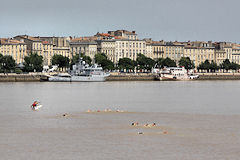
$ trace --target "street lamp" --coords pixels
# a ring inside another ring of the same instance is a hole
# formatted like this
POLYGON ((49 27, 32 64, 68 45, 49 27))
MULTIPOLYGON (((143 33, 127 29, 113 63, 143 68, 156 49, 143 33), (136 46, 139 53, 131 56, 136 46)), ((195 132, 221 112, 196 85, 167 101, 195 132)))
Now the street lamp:
POLYGON ((5 70, 6 62, 5 64, 3 61, 2 66, 4 73, 5 75, 5 72, 6 68, 5 70))
POLYGON ((30 63, 29 65, 31 69, 32 71, 33 69, 33 64, 30 63))

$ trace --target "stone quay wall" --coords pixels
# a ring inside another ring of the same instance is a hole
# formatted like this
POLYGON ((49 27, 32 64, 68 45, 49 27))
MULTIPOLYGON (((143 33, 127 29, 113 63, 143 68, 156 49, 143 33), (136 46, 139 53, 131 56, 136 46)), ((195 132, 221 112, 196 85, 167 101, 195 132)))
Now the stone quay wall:
MULTIPOLYGON (((47 81, 48 79, 47 74, 41 73, 18 74, 13 73, 8 73, 10 74, 0 74, 0 82, 34 82, 47 81)), ((156 76, 156 75, 149 73, 121 73, 113 72, 108 78, 107 76, 107 81, 154 81, 156 76)), ((240 80, 240 73, 195 73, 199 75, 199 78, 196 80, 240 80)))
POLYGON ((0 82, 33 82, 38 81, 38 82, 45 78, 45 75, 41 74, 20 74, 11 73, 7 74, 0 74, 0 82))
POLYGON ((150 73, 111 73, 111 74, 108 78, 107 76, 107 81, 151 81, 155 80, 155 75, 154 75, 150 73))
POLYGON ((240 80, 240 73, 196 73, 199 75, 199 79, 197 80, 240 80))

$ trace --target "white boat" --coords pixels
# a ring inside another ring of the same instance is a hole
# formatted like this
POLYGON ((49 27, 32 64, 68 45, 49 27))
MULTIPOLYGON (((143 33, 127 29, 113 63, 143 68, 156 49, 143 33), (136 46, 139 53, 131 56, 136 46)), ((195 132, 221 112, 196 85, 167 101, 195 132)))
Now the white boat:
POLYGON ((99 66, 95 64, 91 66, 90 66, 87 64, 80 58, 79 63, 73 65, 73 69, 68 73, 55 75, 53 76, 49 76, 48 81, 61 82, 102 82, 106 80, 106 76, 107 78, 110 74, 103 71, 102 67, 99 66))
POLYGON ((199 77, 198 75, 190 74, 188 74, 188 71, 183 67, 164 67, 160 72, 160 73, 157 77, 157 79, 162 80, 186 80, 195 79, 199 77))
POLYGON ((42 106, 43 105, 38 105, 34 107, 35 106, 31 105, 31 109, 35 111, 40 109, 42 106))
POLYGON ((66 82, 70 82, 71 80, 71 75, 67 73, 61 73, 56 75, 50 76, 48 77, 48 81, 53 81, 66 82))

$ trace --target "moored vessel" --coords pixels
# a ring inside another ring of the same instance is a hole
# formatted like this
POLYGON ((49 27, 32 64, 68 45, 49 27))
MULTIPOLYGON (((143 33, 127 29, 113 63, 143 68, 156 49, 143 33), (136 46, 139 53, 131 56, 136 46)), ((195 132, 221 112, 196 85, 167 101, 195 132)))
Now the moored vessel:
POLYGON ((157 80, 185 80, 197 79, 200 76, 193 74, 189 74, 187 70, 183 67, 164 67, 159 73, 156 77, 157 80))
POLYGON ((87 64, 80 58, 79 62, 74 65, 73 64, 73 69, 69 71, 69 73, 64 74, 60 74, 52 76, 49 76, 48 81, 61 82, 102 82, 106 80, 106 79, 110 74, 103 71, 103 68, 95 64, 91 66, 87 64))

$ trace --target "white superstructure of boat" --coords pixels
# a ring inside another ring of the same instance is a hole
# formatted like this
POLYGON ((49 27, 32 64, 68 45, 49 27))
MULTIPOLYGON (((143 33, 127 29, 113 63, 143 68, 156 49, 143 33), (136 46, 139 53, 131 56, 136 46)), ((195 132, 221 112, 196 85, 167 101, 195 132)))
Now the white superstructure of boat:
POLYGON ((48 79, 49 81, 60 82, 102 82, 106 80, 106 79, 110 74, 103 71, 102 67, 101 67, 96 64, 90 66, 87 64, 80 58, 79 62, 77 64, 73 65, 73 69, 68 72, 70 73, 66 74, 60 74, 52 76, 51 75, 48 79))
POLYGON ((157 77, 157 79, 162 80, 186 80, 195 79, 199 77, 198 75, 188 74, 188 71, 183 67, 164 67, 160 72, 160 73, 157 77))

